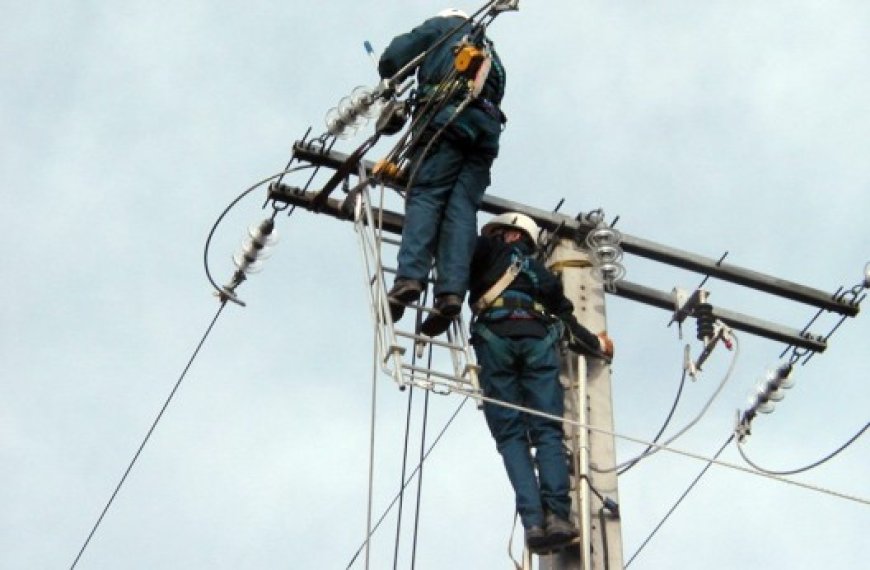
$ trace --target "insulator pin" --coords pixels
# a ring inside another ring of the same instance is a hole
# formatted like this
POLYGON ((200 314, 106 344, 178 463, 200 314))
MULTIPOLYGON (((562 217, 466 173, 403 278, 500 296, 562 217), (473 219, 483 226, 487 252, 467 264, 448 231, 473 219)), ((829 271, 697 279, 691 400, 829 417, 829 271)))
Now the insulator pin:
POLYGON ((354 135, 358 130, 366 125, 369 119, 380 113, 384 102, 374 94, 374 90, 365 86, 358 86, 347 96, 341 99, 336 107, 331 108, 326 115, 325 120, 328 133, 339 138, 348 138, 354 135))
POLYGON ((714 336, 715 328, 715 319, 713 315, 713 306, 709 303, 699 303, 696 307, 694 313, 697 319, 697 339, 703 341, 711 338, 714 336))
POLYGON ((234 262, 239 271, 245 274, 256 273, 262 269, 262 261, 268 258, 271 253, 271 248, 277 241, 277 235, 274 225, 274 219, 265 219, 260 223, 249 228, 247 237, 242 244, 240 251, 233 256, 234 262))

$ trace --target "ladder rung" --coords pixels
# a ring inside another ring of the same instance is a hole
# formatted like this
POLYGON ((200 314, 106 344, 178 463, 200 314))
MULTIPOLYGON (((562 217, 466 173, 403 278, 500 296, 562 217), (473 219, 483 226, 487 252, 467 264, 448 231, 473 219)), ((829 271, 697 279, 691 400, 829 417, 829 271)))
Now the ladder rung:
POLYGON ((420 342, 428 343, 450 349, 462 351, 464 352, 464 347, 460 344, 454 344, 423 335, 419 335, 398 330, 395 330, 396 337, 397 336, 410 339, 420 342))
MULTIPOLYGON (((473 394, 480 394, 478 375, 480 367, 476 365, 464 327, 463 317, 459 315, 451 324, 445 340, 424 336, 411 325, 411 330, 399 330, 388 315, 388 299, 384 296, 386 281, 391 281, 399 274, 393 258, 393 266, 384 265, 390 256, 389 251, 385 246, 401 246, 401 239, 394 236, 387 236, 374 225, 356 221, 355 226, 360 242, 360 249, 363 256, 364 276, 368 281, 370 307, 377 326, 376 335, 377 348, 382 370, 390 376, 401 386, 411 384, 429 390, 445 394, 458 391, 473 394), (413 353, 421 354, 429 343, 428 350, 445 349, 450 351, 449 358, 438 357, 434 363, 417 366, 415 360, 407 357, 413 353)), ((411 310, 414 323, 434 313, 435 309, 426 302, 431 293, 432 278, 428 278, 423 281, 423 295, 420 300, 406 305, 411 310)), ((366 189, 362 194, 361 206, 366 219, 372 219, 371 200, 366 189)))
POLYGON ((423 373, 428 377, 432 376, 452 381, 463 384, 470 384, 470 382, 463 378, 447 374, 426 368, 424 368, 402 363, 402 369, 411 371, 413 373, 423 373))
POLYGON ((381 237, 379 242, 383 243, 396 246, 400 246, 401 244, 401 240, 399 240, 392 238, 385 237, 381 237))

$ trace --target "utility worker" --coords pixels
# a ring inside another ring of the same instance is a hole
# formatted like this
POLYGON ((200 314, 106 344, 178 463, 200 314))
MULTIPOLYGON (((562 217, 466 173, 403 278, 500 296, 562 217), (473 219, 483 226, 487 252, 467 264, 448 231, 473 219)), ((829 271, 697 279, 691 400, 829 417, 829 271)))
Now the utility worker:
POLYGON ((406 33, 394 38, 381 56, 378 67, 381 78, 390 78, 420 54, 429 50, 417 68, 418 98, 417 112, 421 113, 427 98, 450 92, 442 101, 433 101, 429 109, 437 109, 431 119, 420 125, 420 136, 410 153, 411 184, 406 195, 405 217, 395 282, 388 295, 393 322, 402 318, 406 304, 419 300, 435 256, 437 276, 434 286, 434 309, 422 330, 432 336, 442 333, 459 311, 468 286, 468 272, 477 232, 476 212, 490 181, 490 168, 499 151, 499 138, 505 118, 499 107, 505 90, 505 70, 489 39, 482 35, 474 40, 479 46, 478 54, 486 54, 489 71, 484 77, 477 75, 478 95, 461 107, 469 92, 467 80, 461 89, 447 89, 443 83, 447 77, 456 77, 454 51, 473 30, 473 23, 465 12, 448 8, 406 33))
MULTIPOLYGON (((614 346, 605 333, 594 334, 581 325, 573 315, 573 304, 564 295, 561 281, 534 257, 539 230, 537 224, 526 215, 511 212, 497 216, 483 226, 473 257, 469 301, 475 314, 471 339, 480 367, 480 382, 486 397, 560 417, 564 414, 563 389, 559 379, 559 341, 565 329, 571 350, 611 360, 614 346)), ((525 530, 526 543, 532 552, 545 552, 566 544, 577 536, 577 529, 570 520, 569 476, 561 422, 485 401, 484 410, 485 418, 503 461, 516 498, 516 507, 525 530), (530 448, 536 449, 533 460, 530 448)))

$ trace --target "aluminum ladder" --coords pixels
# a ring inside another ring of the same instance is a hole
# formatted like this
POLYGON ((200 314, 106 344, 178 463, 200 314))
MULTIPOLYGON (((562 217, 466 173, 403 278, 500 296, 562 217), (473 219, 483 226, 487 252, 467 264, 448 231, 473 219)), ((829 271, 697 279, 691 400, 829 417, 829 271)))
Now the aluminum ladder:
POLYGON ((411 385, 442 394, 458 393, 470 396, 481 406, 478 368, 470 345, 464 318, 461 314, 454 319, 446 332, 446 341, 441 337, 433 338, 419 333, 420 322, 433 310, 424 303, 430 297, 432 279, 428 279, 420 302, 408 305, 401 323, 397 325, 391 318, 386 293, 387 276, 395 277, 396 268, 383 265, 383 259, 395 259, 401 241, 384 235, 382 215, 385 185, 379 184, 376 191, 379 207, 373 209, 369 184, 365 183, 358 186, 347 198, 352 201, 354 228, 357 234, 364 268, 365 285, 375 329, 375 339, 380 366, 383 372, 393 378, 400 388, 411 385), (419 364, 425 357, 426 363, 419 364))

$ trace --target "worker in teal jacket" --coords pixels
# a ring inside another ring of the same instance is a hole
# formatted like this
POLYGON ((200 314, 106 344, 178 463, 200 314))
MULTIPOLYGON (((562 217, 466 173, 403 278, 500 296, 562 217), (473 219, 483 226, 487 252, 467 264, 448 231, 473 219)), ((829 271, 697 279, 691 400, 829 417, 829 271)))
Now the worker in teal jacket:
POLYGON ((571 521, 570 481, 563 441, 564 431, 559 421, 499 404, 504 403, 558 417, 564 415, 563 388, 559 379, 559 338, 568 337, 568 348, 580 353, 609 360, 613 357, 613 343, 605 333, 594 334, 577 321, 571 301, 565 297, 561 281, 534 257, 539 229, 533 219, 520 213, 510 212, 498 216, 483 226, 473 257, 469 301, 475 314, 471 339, 480 367, 480 382, 484 395, 493 401, 484 402, 484 415, 515 493, 517 511, 524 527, 526 543, 532 551, 542 553, 565 545, 577 536, 576 526, 571 521))
MULTIPOLYGON (((406 305, 418 300, 424 288, 434 255, 437 275, 433 289, 435 298, 432 312, 422 328, 423 333, 434 336, 442 333, 459 312, 468 287, 468 271, 475 243, 477 226, 476 214, 484 193, 490 182, 490 168, 499 151, 499 139, 505 119, 500 107, 505 88, 505 70, 489 39, 483 36, 478 41, 490 57, 490 69, 479 95, 456 116, 457 107, 468 92, 456 92, 425 125, 417 143, 411 151, 412 180, 406 196, 405 217, 395 283, 387 295, 394 323, 402 317, 406 305)), ((466 13, 451 8, 442 12, 406 33, 393 38, 379 60, 379 74, 388 79, 423 52, 430 49, 417 68, 418 95, 423 99, 438 90, 438 86, 454 68, 454 49, 474 28, 466 13)))

